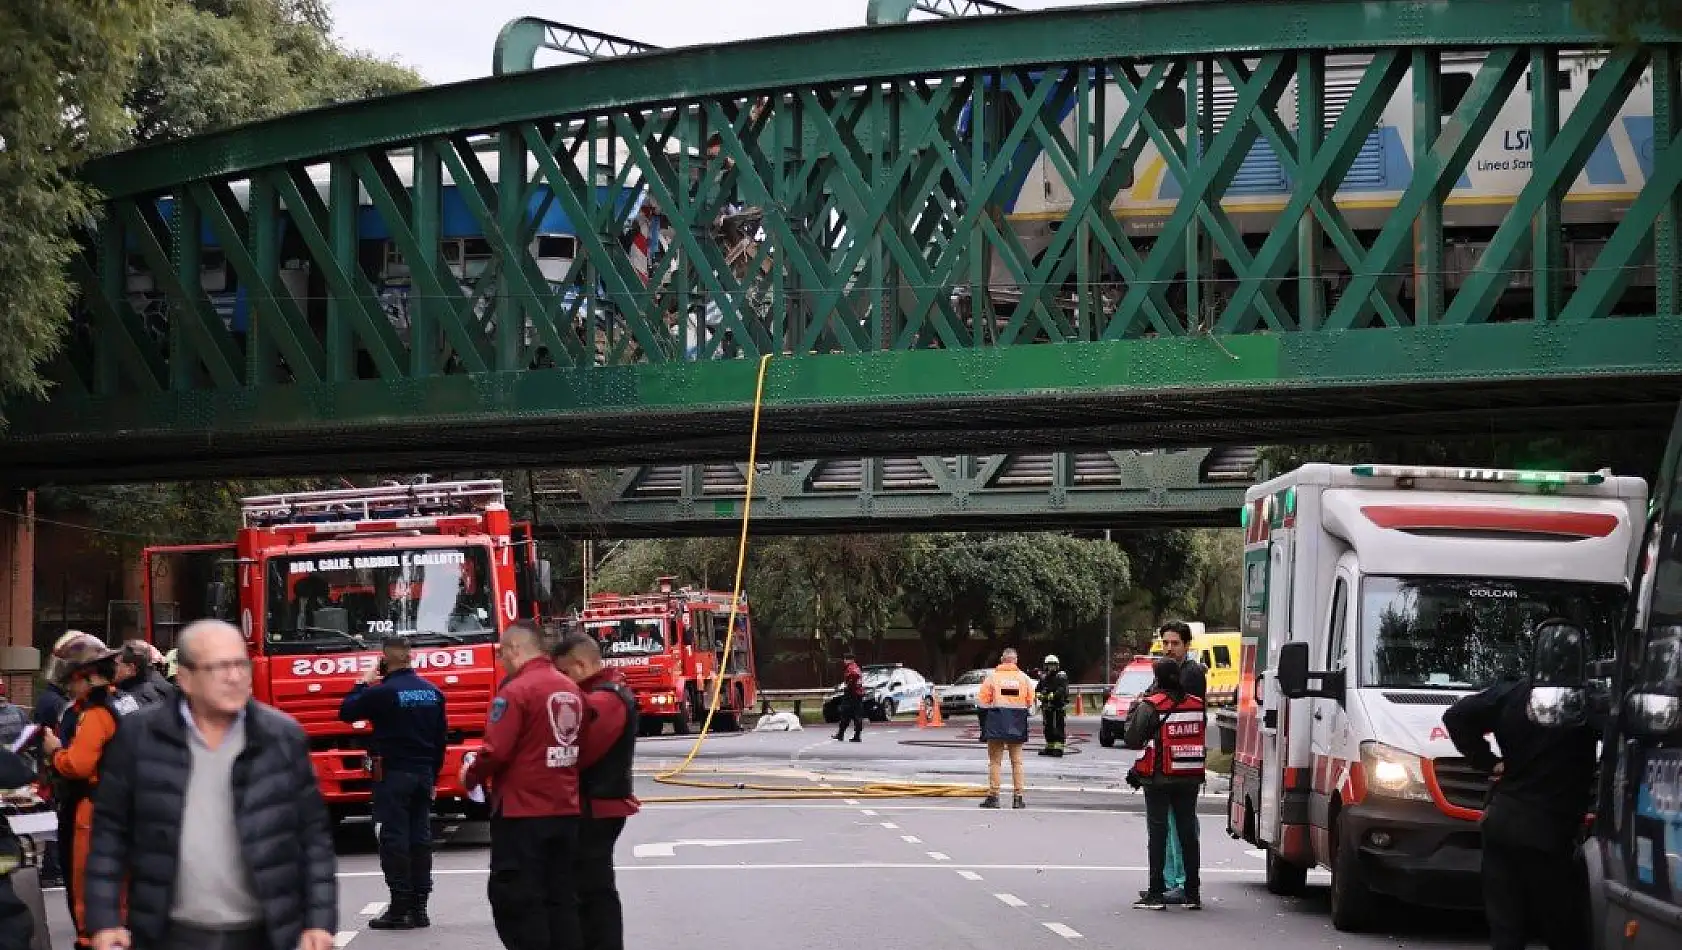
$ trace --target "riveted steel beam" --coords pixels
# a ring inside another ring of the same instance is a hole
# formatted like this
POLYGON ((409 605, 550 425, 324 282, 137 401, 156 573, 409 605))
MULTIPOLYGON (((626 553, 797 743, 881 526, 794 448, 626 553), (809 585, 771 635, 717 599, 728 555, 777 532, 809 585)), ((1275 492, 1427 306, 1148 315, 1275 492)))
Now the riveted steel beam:
POLYGON ((1679 36, 1653 33, 1644 45, 1609 49, 1573 21, 1568 0, 1447 0, 1429 5, 1264 0, 1244 6, 1187 0, 897 24, 531 70, 289 117, 99 160, 86 174, 109 198, 75 273, 83 294, 52 399, 8 405, 0 465, 34 478, 74 458, 101 471, 156 471, 170 452, 210 465, 343 467, 356 450, 479 454, 481 440, 517 431, 573 465, 739 456, 759 357, 774 357, 764 396, 767 444, 786 457, 884 454, 909 437, 968 453, 1067 444, 1068 406, 1117 414, 1088 444, 1130 448, 1298 437, 1387 426, 1484 428, 1493 417, 1593 425, 1588 406, 1643 412, 1682 370, 1676 212, 1682 185, 1674 107, 1679 36))
POLYGON ((498 34, 493 53, 493 76, 535 70, 537 54, 541 49, 585 60, 592 60, 631 55, 659 50, 658 46, 584 28, 533 17, 522 17, 509 21, 498 34))
MULTIPOLYGON (((904 457, 761 463, 755 478, 753 530, 757 535, 934 530, 1035 529, 1082 527, 1200 527, 1234 525, 1246 488, 1254 481, 1257 450, 1250 448, 904 457)), ((550 471, 537 474, 534 485, 538 530, 557 537, 658 537, 724 535, 739 529, 746 484, 746 464, 723 463, 703 466, 644 466, 592 471, 550 471)))

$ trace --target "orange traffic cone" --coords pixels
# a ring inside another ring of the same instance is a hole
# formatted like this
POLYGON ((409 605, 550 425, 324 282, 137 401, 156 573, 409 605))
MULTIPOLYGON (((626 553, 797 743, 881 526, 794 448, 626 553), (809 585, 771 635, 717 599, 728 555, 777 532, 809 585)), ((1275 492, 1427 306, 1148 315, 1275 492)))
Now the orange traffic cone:
POLYGON ((1074 715, 1079 716, 1083 715, 1082 694, 1077 692, 1074 696, 1074 715))
POLYGON ((919 703, 917 707, 916 722, 916 727, 920 729, 924 728, 928 728, 927 708, 925 703, 919 703))
POLYGON ((930 723, 932 727, 939 728, 944 726, 938 697, 931 697, 930 703, 931 713, 930 723))

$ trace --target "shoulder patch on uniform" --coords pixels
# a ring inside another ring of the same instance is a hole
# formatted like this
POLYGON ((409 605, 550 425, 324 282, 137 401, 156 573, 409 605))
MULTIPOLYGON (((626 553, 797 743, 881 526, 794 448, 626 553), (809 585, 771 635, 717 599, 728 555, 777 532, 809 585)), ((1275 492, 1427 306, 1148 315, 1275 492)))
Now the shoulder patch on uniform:
POLYGON ((489 722, 494 723, 499 722, 506 710, 508 704, 506 698, 502 697, 497 697, 492 703, 489 714, 489 722))
POLYGON ((115 697, 112 703, 114 709, 121 715, 127 715, 137 711, 140 707, 139 703, 134 697, 127 695, 120 695, 115 697))

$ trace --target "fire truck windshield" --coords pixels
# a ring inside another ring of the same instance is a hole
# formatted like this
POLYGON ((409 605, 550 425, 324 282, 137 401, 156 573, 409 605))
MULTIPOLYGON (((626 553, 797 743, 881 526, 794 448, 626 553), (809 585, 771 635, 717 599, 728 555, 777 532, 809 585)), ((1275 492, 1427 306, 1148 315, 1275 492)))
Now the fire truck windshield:
POLYGON ((663 653, 666 647, 665 633, 667 621, 658 617, 641 617, 586 621, 584 625, 587 632, 598 641, 607 656, 648 655, 663 653))
POLYGON ((270 558, 267 568, 266 650, 275 654, 320 653, 369 649, 391 635, 443 638, 453 643, 487 642, 495 639, 493 580, 487 553, 483 548, 429 548, 423 549, 370 551, 270 558))

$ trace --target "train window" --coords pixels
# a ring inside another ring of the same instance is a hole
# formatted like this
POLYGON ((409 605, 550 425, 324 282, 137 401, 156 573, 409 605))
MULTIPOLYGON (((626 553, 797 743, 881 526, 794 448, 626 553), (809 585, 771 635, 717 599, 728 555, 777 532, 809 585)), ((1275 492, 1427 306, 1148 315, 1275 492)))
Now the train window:
POLYGON ((573 259, 576 254, 576 239, 569 236, 540 236, 537 241, 537 251, 536 256, 540 259, 573 259))
POLYGON ((484 238, 465 238, 462 243, 464 257, 468 259, 489 259, 492 255, 491 245, 488 240, 484 238))
POLYGON ((205 248, 201 250, 200 263, 201 269, 207 271, 221 271, 225 266, 225 254, 223 250, 216 248, 205 248))
POLYGON ((1473 77, 1471 73, 1446 72, 1441 75, 1440 90, 1440 114, 1445 117, 1450 116, 1457 108, 1469 90, 1473 77))
MULTIPOLYGON (((1572 74, 1566 70, 1561 70, 1556 72, 1556 84, 1559 91, 1563 92, 1572 90, 1572 74)), ((1527 71, 1525 77, 1525 85, 1526 91, 1532 91, 1532 78, 1531 73, 1527 71)))
POLYGON ((441 243, 441 248, 447 264, 452 265, 460 265, 463 260, 462 243, 458 240, 446 240, 441 243))

